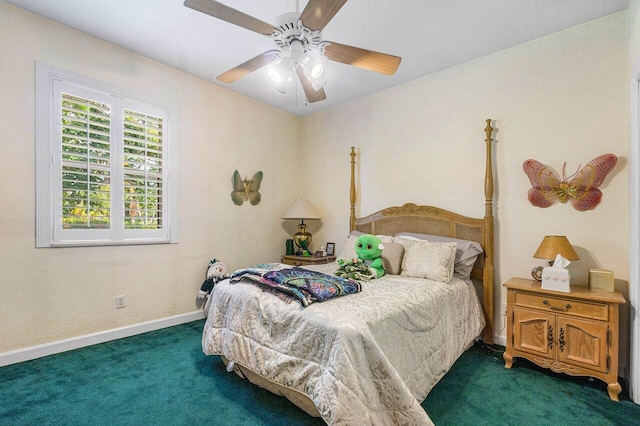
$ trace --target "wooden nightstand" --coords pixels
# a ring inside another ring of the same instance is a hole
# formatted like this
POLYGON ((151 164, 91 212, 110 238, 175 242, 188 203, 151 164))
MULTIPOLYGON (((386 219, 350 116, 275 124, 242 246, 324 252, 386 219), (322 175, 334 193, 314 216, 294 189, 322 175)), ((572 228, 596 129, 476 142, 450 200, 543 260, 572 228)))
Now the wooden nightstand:
POLYGON ((312 265, 325 264, 330 263, 336 260, 336 256, 308 256, 308 257, 292 255, 283 255, 281 261, 282 263, 290 265, 301 266, 312 265))
POLYGON ((620 292, 607 292, 592 290, 586 287, 573 286, 570 293, 565 293, 541 289, 540 282, 521 278, 512 278, 502 285, 507 288, 507 343, 504 358, 506 368, 511 368, 514 356, 525 358, 544 368, 548 368, 556 372, 577 376, 588 376, 600 379, 608 384, 608 394, 612 400, 618 401, 618 396, 622 389, 618 381, 619 311, 619 305, 625 303, 625 299, 620 292))

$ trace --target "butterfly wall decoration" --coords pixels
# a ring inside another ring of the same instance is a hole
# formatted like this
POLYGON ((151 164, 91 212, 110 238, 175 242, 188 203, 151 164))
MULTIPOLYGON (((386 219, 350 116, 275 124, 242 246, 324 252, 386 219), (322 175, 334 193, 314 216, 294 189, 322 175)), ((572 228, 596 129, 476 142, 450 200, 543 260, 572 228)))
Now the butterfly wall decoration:
POLYGON ((237 169, 233 175, 232 181, 233 189, 231 196, 233 203, 239 206, 243 204, 246 200, 252 205, 256 205, 260 203, 261 199, 261 195, 259 191, 262 179, 263 179, 263 171, 258 171, 251 180, 248 180, 246 176, 243 180, 237 169))
POLYGON ((563 203, 569 201, 576 210, 581 211, 592 210, 599 204, 603 195, 599 188, 608 174, 615 166, 618 158, 612 154, 604 154, 594 159, 567 178, 565 173, 566 161, 562 168, 562 181, 548 167, 533 159, 526 160, 523 164, 523 170, 530 180, 532 187, 528 191, 528 199, 532 205, 543 208, 549 207, 559 201, 563 203))

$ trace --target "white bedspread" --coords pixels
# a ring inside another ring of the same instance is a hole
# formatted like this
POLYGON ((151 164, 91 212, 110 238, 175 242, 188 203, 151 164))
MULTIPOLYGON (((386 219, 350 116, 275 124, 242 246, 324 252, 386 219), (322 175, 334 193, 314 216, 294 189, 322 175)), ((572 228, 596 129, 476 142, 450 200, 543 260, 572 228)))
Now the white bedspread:
MULTIPOLYGON (((381 279, 365 282, 361 293, 345 296, 304 308, 297 302, 287 303, 249 283, 230 284, 227 280, 215 285, 202 343, 204 352, 209 355, 220 354, 274 382, 306 394, 315 404, 323 418, 330 425, 426 425, 433 424, 420 404, 439 380, 480 333, 484 325, 484 318, 473 286, 456 278, 449 283, 387 275, 381 279)), ((330 274, 338 267, 333 263, 308 268, 330 274)))

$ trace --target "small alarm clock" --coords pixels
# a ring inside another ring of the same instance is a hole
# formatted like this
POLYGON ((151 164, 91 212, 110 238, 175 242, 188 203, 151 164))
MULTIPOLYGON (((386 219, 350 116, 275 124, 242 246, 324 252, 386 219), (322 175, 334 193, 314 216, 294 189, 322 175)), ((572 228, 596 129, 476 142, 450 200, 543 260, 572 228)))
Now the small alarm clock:
POLYGON ((589 269, 589 286, 591 289, 610 292, 614 292, 614 276, 613 272, 609 270, 599 269, 589 269))

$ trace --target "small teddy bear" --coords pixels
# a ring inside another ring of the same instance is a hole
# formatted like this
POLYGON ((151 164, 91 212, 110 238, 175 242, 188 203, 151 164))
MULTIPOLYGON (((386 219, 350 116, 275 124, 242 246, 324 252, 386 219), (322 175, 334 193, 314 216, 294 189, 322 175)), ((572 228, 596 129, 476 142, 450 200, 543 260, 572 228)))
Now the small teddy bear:
POLYGON ((229 277, 227 268, 225 264, 213 258, 209 263, 208 270, 207 268, 206 278, 198 294, 198 299, 204 298, 209 295, 213 288, 215 284, 229 277))

